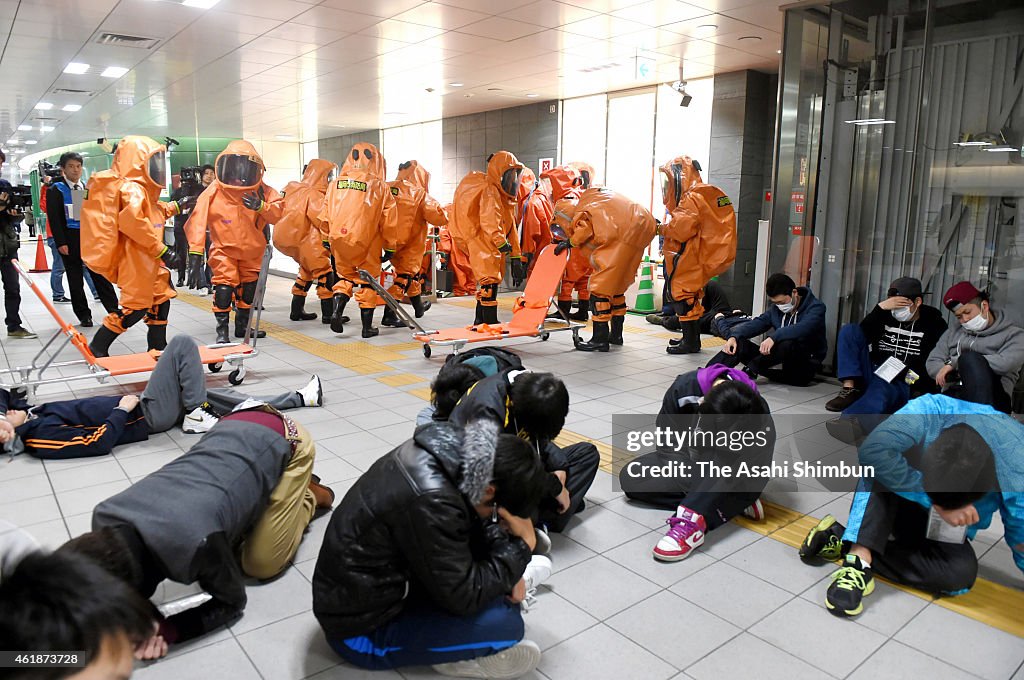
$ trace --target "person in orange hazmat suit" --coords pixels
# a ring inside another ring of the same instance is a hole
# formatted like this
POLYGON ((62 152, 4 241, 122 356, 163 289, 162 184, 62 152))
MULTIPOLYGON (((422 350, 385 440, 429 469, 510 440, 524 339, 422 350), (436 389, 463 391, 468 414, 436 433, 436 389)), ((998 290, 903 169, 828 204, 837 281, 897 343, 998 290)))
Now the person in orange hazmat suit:
MULTIPOLYGON (((550 316, 559 319, 566 317, 578 321, 587 321, 590 303, 589 278, 593 271, 588 255, 580 251, 571 251, 562 279, 557 298, 558 311, 550 316), (575 290, 579 301, 578 312, 571 313, 573 292, 575 290)), ((550 189, 550 195, 554 205, 553 212, 558 212, 560 202, 570 206, 575 205, 584 190, 582 178, 578 170, 572 165, 556 167, 542 174, 542 180, 550 189)))
MULTIPOLYGON (((476 280, 469 262, 469 257, 458 248, 453 241, 449 227, 445 226, 438 229, 438 239, 437 249, 440 257, 445 263, 445 270, 452 272, 452 288, 451 293, 455 296, 467 296, 475 294, 476 280)), ((453 204, 448 204, 444 208, 447 215, 452 215, 453 204)))
POLYGON ((497 324, 497 290, 503 276, 505 254, 510 256, 513 285, 518 286, 525 278, 525 267, 522 261, 519 240, 516 230, 516 202, 523 166, 511 152, 499 151, 488 157, 486 173, 474 171, 465 176, 455 191, 449 229, 457 247, 469 255, 470 263, 477 282, 477 302, 474 324, 497 324))
MULTIPOLYGON (((441 205, 429 195, 430 173, 414 159, 400 164, 395 181, 388 183, 390 191, 395 200, 397 215, 396 251, 391 252, 385 251, 384 256, 390 261, 395 273, 395 280, 389 291, 399 303, 407 295, 419 319, 429 307, 431 302, 421 300, 422 284, 421 269, 423 262, 428 225, 445 226, 449 220, 441 205)), ((381 322, 382 326, 401 327, 406 326, 391 308, 386 307, 381 322)))
POLYGON ((146 317, 148 350, 162 350, 166 345, 166 329, 171 300, 176 294, 170 282, 169 266, 175 265, 174 251, 163 242, 165 220, 188 208, 185 201, 164 203, 158 200, 167 180, 166 147, 149 137, 128 135, 117 144, 111 169, 95 173, 89 181, 87 197, 83 203, 81 216, 82 258, 89 268, 120 287, 120 309, 108 314, 90 344, 90 349, 95 357, 106 357, 112 342, 129 327, 146 317))
POLYGON ((532 170, 524 167, 517 197, 518 209, 518 221, 522 255, 527 263, 527 278, 532 270, 537 257, 542 249, 551 243, 551 235, 549 227, 553 216, 553 205, 532 170))
POLYGON ((686 155, 674 159, 661 167, 663 203, 671 219, 659 229, 664 238, 663 253, 666 264, 665 296, 678 318, 685 337, 678 341, 671 341, 666 351, 671 354, 699 353, 701 347, 699 321, 703 312, 702 301, 704 288, 713 277, 723 273, 733 264, 736 256, 736 216, 731 200, 720 188, 703 183, 700 164, 686 155))
POLYGON ((283 215, 274 228, 273 242, 276 249, 295 260, 300 266, 293 288, 290 315, 292 321, 313 320, 317 318, 316 313, 306 313, 304 307, 308 291, 315 284, 320 303, 323 323, 329 323, 333 308, 333 286, 335 282, 329 250, 324 247, 322 234, 319 226, 319 215, 322 210, 328 185, 337 171, 337 166, 332 162, 322 159, 312 159, 304 170, 302 180, 288 183, 283 192, 283 215))
MULTIPOLYGON (((212 271, 213 303, 212 307, 216 322, 217 343, 228 343, 228 324, 232 300, 236 306, 235 337, 243 338, 249 321, 260 272, 269 237, 269 225, 276 223, 282 218, 283 202, 278 192, 263 182, 264 162, 252 144, 244 140, 231 141, 218 156, 215 163, 216 180, 200 195, 186 228, 189 245, 189 256, 198 271, 205 248, 208 229, 210 238, 209 264, 212 271)), ((259 331, 259 337, 265 336, 265 331, 259 331)))
POLYGON ((579 173, 581 180, 581 187, 584 190, 600 185, 597 181, 596 171, 593 166, 585 162, 576 161, 567 164, 579 173))
POLYGON ((645 251, 657 233, 657 222, 649 211, 622 195, 607 189, 592 188, 584 192, 575 206, 562 201, 552 229, 556 233, 560 227, 567 237, 558 243, 556 254, 570 248, 586 255, 595 270, 590 279, 590 298, 593 314, 593 336, 589 342, 580 342, 575 346, 577 350, 608 352, 610 344, 622 345, 624 318, 627 310, 624 293, 635 280, 638 267, 645 251))
POLYGON ((318 219, 326 225, 338 277, 334 290, 331 329, 338 334, 344 331, 343 311, 347 303, 355 293, 360 310, 363 338, 375 337, 380 331, 372 325, 373 315, 377 302, 377 293, 359 276, 359 269, 363 269, 379 280, 382 262, 389 256, 381 254, 383 250, 395 252, 397 245, 397 212, 395 200, 385 180, 386 172, 385 161, 376 146, 368 143, 357 143, 351 150, 336 180, 329 186, 324 207, 318 219))

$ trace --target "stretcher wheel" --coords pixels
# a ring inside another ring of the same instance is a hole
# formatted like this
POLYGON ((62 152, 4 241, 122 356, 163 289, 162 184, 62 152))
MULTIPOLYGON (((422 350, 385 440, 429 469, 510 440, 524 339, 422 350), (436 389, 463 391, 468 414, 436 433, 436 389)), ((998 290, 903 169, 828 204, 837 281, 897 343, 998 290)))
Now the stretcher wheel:
POLYGON ((539 337, 541 341, 547 341, 550 337, 550 333, 548 332, 542 332, 539 337))
POLYGON ((424 357, 429 359, 431 357, 432 351, 430 345, 426 343, 425 342, 422 349, 424 357))
POLYGON ((223 363, 219 362, 206 365, 210 373, 216 373, 220 372, 223 367, 223 363))
POLYGON ((234 370, 229 373, 228 378, 229 383, 236 386, 241 384, 244 380, 245 376, 245 370, 244 365, 234 370))

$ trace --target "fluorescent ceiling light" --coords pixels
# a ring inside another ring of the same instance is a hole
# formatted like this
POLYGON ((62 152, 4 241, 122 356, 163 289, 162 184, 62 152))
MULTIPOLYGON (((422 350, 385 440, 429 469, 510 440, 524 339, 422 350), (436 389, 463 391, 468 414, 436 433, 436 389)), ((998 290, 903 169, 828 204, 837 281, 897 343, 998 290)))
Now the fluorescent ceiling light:
POLYGON ((18 130, 21 131, 29 131, 33 129, 32 126, 23 124, 18 126, 18 130))
POLYGON ((998 147, 984 148, 983 151, 990 152, 1016 152, 1020 150, 1016 147, 1010 146, 996 146, 998 147))
POLYGON ((535 98, 539 97, 539 94, 533 93, 529 93, 525 95, 528 98, 535 98))
POLYGON ((19 140, 15 138, 10 138, 12 139, 8 139, 6 143, 11 145, 20 144, 20 140, 19 140))
POLYGON ((876 125, 895 124, 896 121, 892 120, 887 120, 879 118, 871 118, 867 119, 857 119, 844 121, 848 124, 854 124, 859 126, 876 125))
POLYGON ((449 84, 452 87, 462 87, 463 85, 463 83, 459 82, 453 82, 449 84))
POLYGON ((90 66, 89 64, 77 62, 71 62, 66 65, 63 72, 69 74, 85 74, 89 70, 90 66))
POLYGON ((109 78, 119 78, 126 74, 129 70, 128 68, 113 66, 109 66, 100 74, 102 77, 109 78))
POLYGON ((963 142, 954 142, 954 146, 967 147, 977 147, 992 146, 992 142, 980 141, 967 141, 963 142))
POLYGON ((53 108, 53 104, 46 102, 40 102, 35 105, 35 109, 40 110, 49 110, 53 108))
POLYGON ((68 112, 76 112, 80 110, 82 106, 78 104, 66 104, 62 109, 63 111, 68 112))
POLYGON ((44 133, 52 131, 55 129, 53 126, 49 126, 44 125, 40 126, 40 131, 44 133))
POLYGON ((293 141, 297 139, 294 135, 284 134, 279 134, 274 138, 281 141, 293 141))
POLYGON ((203 9, 209 9, 216 5, 221 0, 183 0, 181 4, 188 7, 203 9))
POLYGON ((759 36, 742 36, 738 38, 737 37, 737 41, 741 41, 754 40, 759 41, 763 39, 759 36))
POLYGON ((25 140, 24 144, 25 143, 27 145, 33 145, 37 144, 37 140, 25 140))

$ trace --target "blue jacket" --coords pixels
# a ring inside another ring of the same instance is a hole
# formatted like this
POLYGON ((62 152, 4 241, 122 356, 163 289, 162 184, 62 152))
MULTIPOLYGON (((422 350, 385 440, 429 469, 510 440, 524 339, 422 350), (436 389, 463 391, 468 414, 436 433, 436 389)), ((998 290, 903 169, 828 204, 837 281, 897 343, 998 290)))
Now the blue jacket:
POLYGON ((806 287, 797 287, 800 298, 800 306, 785 315, 773 304, 762 314, 730 329, 729 336, 742 341, 767 332, 776 343, 788 340, 798 340, 808 349, 810 358, 815 363, 822 364, 828 351, 825 327, 826 306, 806 287))
MULTIPOLYGON (((974 504, 980 521, 968 528, 968 537, 973 539, 978 530, 989 528, 993 514, 999 510, 1005 531, 1005 540, 1010 547, 1017 566, 1024 572, 1024 451, 1024 426, 1013 418, 989 406, 960 400, 942 395, 926 395, 913 400, 876 428, 859 448, 859 463, 874 466, 874 478, 899 495, 930 509, 932 503, 922 485, 922 472, 910 466, 903 453, 916 445, 927 447, 946 428, 963 423, 975 429, 991 448, 1001 491, 989 493, 974 504)), ((856 521, 851 510, 851 525, 856 521)))

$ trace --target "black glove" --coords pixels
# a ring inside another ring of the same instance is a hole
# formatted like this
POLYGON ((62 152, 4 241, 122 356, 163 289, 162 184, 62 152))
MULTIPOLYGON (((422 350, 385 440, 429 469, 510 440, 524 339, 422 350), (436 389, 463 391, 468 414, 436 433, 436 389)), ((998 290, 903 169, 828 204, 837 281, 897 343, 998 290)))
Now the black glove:
POLYGON ((381 263, 389 262, 395 253, 395 251, 384 250, 384 251, 381 257, 381 263))
POLYGON ((176 200, 179 215, 185 214, 193 209, 197 200, 195 196, 186 195, 176 200))
POLYGON ((511 275, 513 286, 517 287, 522 284, 526 277, 526 263, 520 258, 514 258, 510 260, 511 275))
POLYGON ((179 259, 173 249, 167 246, 160 257, 166 267, 172 270, 176 269, 179 263, 179 259))
POLYGON ((261 210, 263 206, 263 201, 256 192, 250 192, 242 196, 242 202, 245 207, 257 212, 261 210))
POLYGON ((499 252, 503 254, 507 254, 512 251, 512 247, 510 243, 506 241, 503 245, 498 248, 499 252))
POLYGON ((190 253, 188 257, 187 268, 187 284, 190 289, 196 289, 200 288, 203 281, 204 265, 204 254, 200 253, 190 253))
POLYGON ((573 247, 569 239, 563 239, 557 243, 554 252, 557 256, 561 254, 567 250, 573 247))

